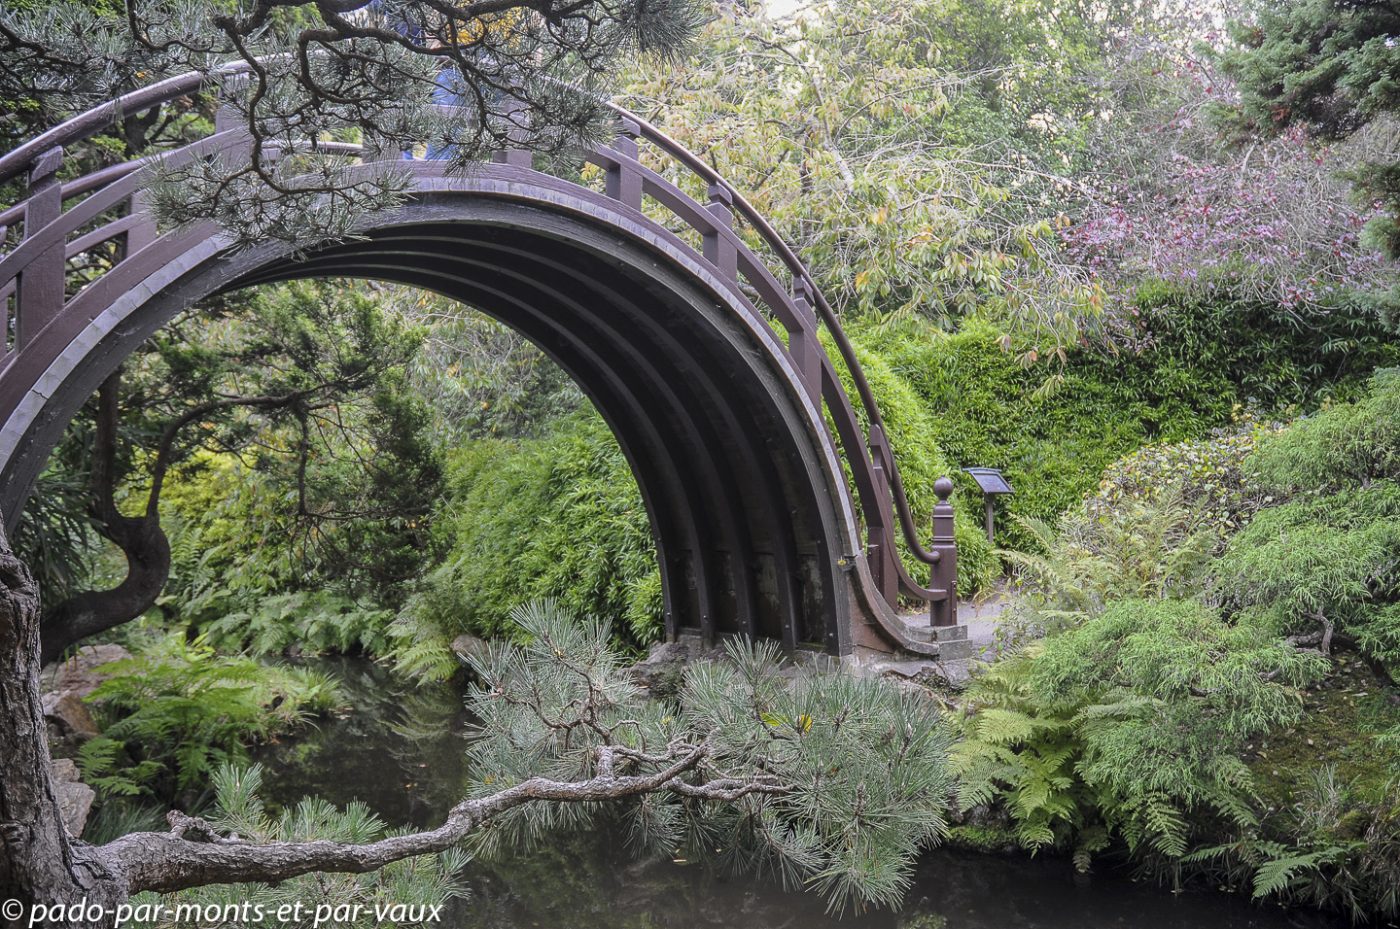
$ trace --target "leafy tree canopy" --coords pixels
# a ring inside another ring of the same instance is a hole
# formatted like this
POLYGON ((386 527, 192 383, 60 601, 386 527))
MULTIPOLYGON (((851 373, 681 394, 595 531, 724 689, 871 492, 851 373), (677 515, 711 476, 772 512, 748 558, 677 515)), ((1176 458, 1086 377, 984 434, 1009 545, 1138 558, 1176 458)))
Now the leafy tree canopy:
POLYGON ((1297 123, 1328 137, 1342 137, 1374 127, 1366 160, 1353 172, 1363 194, 1384 204, 1388 214, 1372 221, 1369 231, 1374 241, 1393 255, 1400 254, 1400 165, 1386 130, 1400 105, 1400 11, 1389 3, 1340 0, 1259 0, 1250 7, 1251 17, 1235 25, 1234 34, 1241 47, 1224 56, 1225 67, 1240 81, 1242 112, 1255 127, 1274 131, 1297 123))
POLYGON ((1054 257, 1054 207, 1039 194, 1068 182, 1063 171, 1091 105, 1079 93, 1051 99, 1077 81, 1097 37, 1083 17, 1048 15, 1054 4, 998 2, 919 3, 823 2, 790 19, 730 10, 710 25, 701 50, 690 59, 637 76, 629 85, 629 100, 682 142, 714 163, 803 254, 830 300, 851 311, 893 314, 923 313, 946 323, 991 301, 1055 346, 1078 338, 1080 326, 1092 326, 1096 294, 1054 257))

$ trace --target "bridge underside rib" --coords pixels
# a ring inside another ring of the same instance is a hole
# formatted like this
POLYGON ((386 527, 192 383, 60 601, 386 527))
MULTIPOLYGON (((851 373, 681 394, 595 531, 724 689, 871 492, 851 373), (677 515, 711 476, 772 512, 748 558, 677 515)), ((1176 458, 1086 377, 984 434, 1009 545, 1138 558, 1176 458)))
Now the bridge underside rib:
POLYGON ((604 265, 577 245, 517 230, 425 226, 397 228, 368 242, 341 246, 258 279, 343 276, 383 279, 431 289, 482 310, 530 338, 574 377, 609 422, 633 467, 653 522, 667 602, 668 631, 704 634, 740 633, 776 638, 791 646, 836 647, 835 630, 826 630, 824 618, 835 593, 815 499, 794 449, 764 439, 782 433, 784 426, 772 417, 774 384, 756 379, 747 365, 737 364, 736 342, 743 338, 718 307, 708 314, 677 304, 677 296, 618 260, 604 265))

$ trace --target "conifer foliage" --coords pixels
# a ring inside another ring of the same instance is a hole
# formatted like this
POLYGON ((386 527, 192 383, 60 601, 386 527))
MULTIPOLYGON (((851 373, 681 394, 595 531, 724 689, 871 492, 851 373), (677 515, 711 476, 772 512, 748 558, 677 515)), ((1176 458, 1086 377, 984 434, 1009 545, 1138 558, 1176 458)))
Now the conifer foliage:
MULTIPOLYGON (((810 886, 826 896, 836 911, 899 903, 908 884, 917 852, 942 838, 950 786, 946 758, 950 734, 935 703, 889 684, 828 669, 783 670, 775 644, 728 642, 725 660, 688 665, 676 703, 647 699, 626 674, 606 623, 579 620, 548 600, 518 608, 513 619, 530 637, 525 646, 496 645, 475 663, 483 682, 472 696, 481 729, 470 750, 476 795, 489 796, 505 785, 537 778, 574 782, 610 777, 653 777, 674 770, 663 789, 627 801, 626 814, 635 847, 700 859, 715 858, 740 873, 775 873, 788 887, 810 886)), ((601 811, 596 804, 534 804, 515 808, 476 837, 487 846, 541 841, 561 827, 586 822, 601 811)))

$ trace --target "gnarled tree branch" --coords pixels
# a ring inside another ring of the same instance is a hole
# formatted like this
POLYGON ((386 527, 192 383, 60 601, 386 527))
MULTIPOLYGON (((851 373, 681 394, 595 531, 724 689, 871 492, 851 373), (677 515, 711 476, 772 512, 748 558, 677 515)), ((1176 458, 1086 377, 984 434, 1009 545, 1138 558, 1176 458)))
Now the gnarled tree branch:
POLYGON ((453 808, 442 825, 434 829, 357 844, 322 841, 260 844, 222 837, 205 821, 177 813, 169 814, 173 829, 167 833, 134 833, 101 847, 102 854, 121 864, 131 892, 146 890, 167 892, 214 883, 277 882, 313 872, 366 873, 402 859, 441 852, 455 846, 484 823, 516 807, 535 802, 581 803, 619 800, 667 790, 692 799, 732 802, 750 794, 779 794, 787 790, 774 779, 762 776, 689 781, 684 779, 708 758, 709 746, 675 745, 658 771, 623 776, 612 773, 618 761, 634 756, 607 745, 597 750, 597 774, 589 779, 571 782, 535 777, 487 796, 465 800, 453 808))

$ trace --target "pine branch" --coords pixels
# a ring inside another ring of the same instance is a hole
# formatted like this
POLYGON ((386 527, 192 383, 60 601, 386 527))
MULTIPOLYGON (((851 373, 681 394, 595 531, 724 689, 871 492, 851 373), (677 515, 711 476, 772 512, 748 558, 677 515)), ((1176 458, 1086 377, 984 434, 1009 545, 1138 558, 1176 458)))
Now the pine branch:
POLYGON ((584 803, 618 800, 664 791, 699 800, 732 802, 752 794, 783 794, 788 790, 773 778, 760 775, 747 778, 720 777, 693 784, 683 778, 710 757, 709 745, 677 745, 663 757, 666 763, 653 773, 623 776, 612 773, 619 757, 633 757, 607 745, 597 749, 598 775, 571 783, 537 776, 490 795, 460 802, 436 829, 357 844, 323 841, 259 844, 219 835, 209 822, 177 812, 169 813, 170 833, 143 832, 126 835, 99 849, 121 863, 127 874, 131 893, 146 890, 168 892, 214 883, 276 882, 313 872, 366 873, 402 859, 447 851, 488 821, 514 808, 537 802, 584 803))

